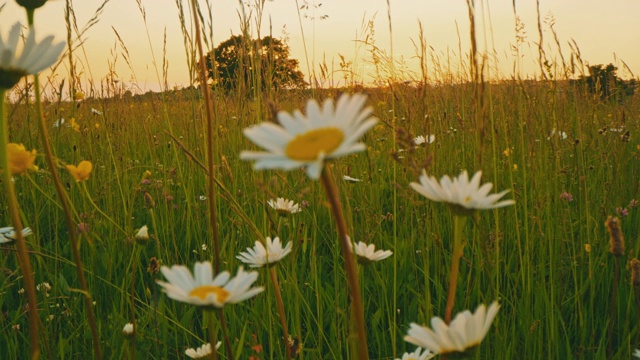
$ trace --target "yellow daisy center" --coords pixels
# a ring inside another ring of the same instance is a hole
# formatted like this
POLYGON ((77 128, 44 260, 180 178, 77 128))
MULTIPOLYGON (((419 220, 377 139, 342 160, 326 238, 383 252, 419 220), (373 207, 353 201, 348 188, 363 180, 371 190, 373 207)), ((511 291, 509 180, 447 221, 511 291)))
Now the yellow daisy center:
POLYGON ((344 134, 340 129, 333 127, 326 127, 312 130, 302 134, 298 135, 292 140, 288 144, 285 151, 287 156, 293 160, 306 161, 311 161, 316 160, 321 153, 330 154, 340 146, 344 138, 344 134))
POLYGON ((189 296, 197 297, 202 300, 206 299, 209 294, 215 294, 217 300, 222 303, 226 302, 230 295, 230 293, 222 287, 206 285, 202 285, 193 289, 189 292, 189 296))

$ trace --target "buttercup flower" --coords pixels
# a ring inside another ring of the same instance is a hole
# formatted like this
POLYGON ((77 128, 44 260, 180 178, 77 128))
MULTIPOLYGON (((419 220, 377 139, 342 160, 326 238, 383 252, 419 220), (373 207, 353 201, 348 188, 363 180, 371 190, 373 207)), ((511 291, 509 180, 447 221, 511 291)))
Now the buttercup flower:
POLYGON ((84 160, 79 163, 77 167, 73 165, 66 165, 67 169, 76 181, 77 182, 81 182, 89 179, 90 175, 92 171, 92 163, 88 161, 84 160))
POLYGON ((38 168, 34 165, 36 157, 36 149, 30 151, 26 150, 25 146, 21 144, 10 143, 6 146, 9 165, 9 169, 12 175, 22 174, 29 170, 34 170, 38 168))
POLYGON ((414 144, 417 146, 424 144, 430 144, 434 142, 435 140, 435 135, 433 134, 431 134, 425 137, 424 135, 420 135, 414 138, 414 144))
POLYGON ((291 252, 292 248, 292 242, 290 242, 283 248, 280 240, 277 236, 272 240, 269 236, 266 239, 266 248, 260 241, 256 241, 254 248, 247 248, 247 252, 241 252, 236 258, 252 267, 260 267, 278 262, 291 252))
MULTIPOLYGON (((207 357, 212 353, 211 344, 207 343, 196 349, 190 348, 185 351, 185 354, 189 357, 193 359, 198 359, 207 357)), ((216 343, 216 350, 221 346, 221 342, 216 343)))
POLYGON ((404 353, 401 359, 397 358, 396 360, 427 360, 431 359, 436 356, 435 355, 425 349, 424 353, 422 348, 418 347, 415 351, 411 353, 404 353))
POLYGON ((57 60, 65 45, 64 41, 59 43, 53 44, 53 36, 49 36, 38 43, 35 41, 36 31, 32 28, 27 30, 26 42, 20 41, 20 37, 21 23, 14 23, 5 42, 0 33, 0 88, 9 89, 13 87, 24 76, 31 74, 35 74, 53 65, 57 60))
POLYGON ((285 217, 291 214, 297 213, 303 211, 298 204, 294 203, 294 201, 282 198, 277 198, 277 200, 270 199, 267 203, 270 207, 274 209, 280 215, 285 217))
POLYGON ((381 250, 375 251, 375 245, 371 244, 367 245, 366 243, 360 241, 356 245, 352 245, 353 249, 354 249, 356 254, 360 259, 366 261, 364 262, 369 262, 380 261, 389 257, 393 254, 390 250, 381 250))
POLYGON ((514 200, 497 201, 510 191, 508 189, 496 194, 487 195, 493 186, 493 183, 486 183, 480 186, 480 181, 482 174, 481 170, 474 174, 473 178, 469 181, 467 171, 463 171, 457 178, 451 179, 448 175, 443 176, 439 182, 432 176, 427 176, 426 172, 423 168, 422 174, 419 179, 420 183, 411 182, 412 188, 422 195, 431 200, 438 202, 443 202, 447 203, 457 212, 464 213, 478 209, 480 210, 498 208, 515 204, 514 200))
POLYGON ((266 150, 265 152, 243 151, 239 157, 244 160, 255 160, 254 169, 279 169, 290 170, 305 166, 307 174, 311 179, 318 179, 323 168, 324 160, 366 150, 366 145, 358 141, 362 135, 376 124, 377 120, 371 116, 372 111, 370 107, 363 108, 366 101, 366 96, 361 94, 350 95, 344 93, 338 100, 336 104, 330 99, 325 100, 322 107, 314 100, 308 100, 306 108, 306 116, 297 110, 292 114, 282 111, 277 114, 280 125, 266 122, 244 129, 243 134, 253 142, 266 150))
MULTIPOLYGON (((16 240, 16 233, 13 227, 3 227, 1 228, 0 229, 0 244, 11 242, 16 240)), ((32 234, 32 230, 28 227, 22 229, 21 233, 23 238, 24 237, 25 237, 32 234)))
POLYGON ((257 271, 245 272, 241 266, 235 277, 231 279, 228 271, 221 272, 214 278, 212 274, 213 270, 210 262, 196 262, 194 269, 194 275, 183 265, 175 265, 170 268, 162 265, 161 272, 169 282, 156 281, 163 288, 169 298, 198 306, 221 308, 228 303, 234 304, 252 297, 263 291, 264 287, 250 287, 257 279, 258 275, 257 271))
POLYGON ((441 319, 437 317, 431 318, 431 325, 432 329, 413 323, 410 324, 410 328, 404 340, 415 345, 425 348, 436 354, 462 353, 471 348, 478 346, 482 341, 486 335, 500 307, 497 302, 492 302, 487 312, 486 305, 480 304, 473 315, 468 309, 456 315, 452 322, 448 325, 441 319))

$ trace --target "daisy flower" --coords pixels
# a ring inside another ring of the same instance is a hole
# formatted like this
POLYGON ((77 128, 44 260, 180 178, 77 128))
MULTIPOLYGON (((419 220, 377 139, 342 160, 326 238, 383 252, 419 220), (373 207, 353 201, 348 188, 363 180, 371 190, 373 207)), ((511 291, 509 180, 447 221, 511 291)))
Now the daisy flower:
POLYGON ((256 241, 254 248, 247 248, 247 252, 241 252, 236 258, 252 267, 260 267, 278 262, 291 252, 292 248, 292 242, 290 242, 283 248, 280 240, 277 236, 272 240, 269 236, 266 239, 266 248, 260 241, 256 241))
POLYGON ((406 352, 408 353, 403 354, 402 359, 398 358, 395 360, 427 360, 431 359, 436 356, 429 351, 425 349, 424 353, 422 348, 418 347, 415 351, 411 353, 406 352))
POLYGON ((281 216, 285 217, 291 214, 297 213, 302 211, 300 205, 291 200, 279 197, 275 200, 271 199, 267 201, 267 204, 277 212, 281 216))
POLYGON ((363 261, 368 262, 380 261, 385 259, 389 257, 393 254, 390 250, 381 250, 375 251, 375 244, 367 244, 360 241, 354 246, 352 242, 352 247, 355 251, 356 255, 363 261))
POLYGON ((65 46, 65 41, 53 45, 53 36, 49 36, 39 42, 35 41, 36 31, 32 28, 27 30, 26 41, 23 43, 20 39, 21 25, 18 21, 12 27, 6 40, 0 35, 0 88, 9 89, 13 87, 24 76, 31 74, 35 74, 49 67, 55 63, 65 46))
POLYGON ((235 277, 231 278, 230 273, 226 270, 214 277, 211 262, 196 262, 194 269, 194 276, 184 265, 175 265, 170 268, 165 266, 161 266, 161 272, 169 282, 156 281, 164 290, 167 296, 175 300, 199 306, 221 308, 228 303, 234 304, 252 297, 263 291, 264 287, 250 287, 257 280, 258 272, 245 272, 241 266, 235 277))
POLYGON ((481 210, 498 208, 515 204, 514 200, 497 201, 510 191, 506 190, 499 193, 488 195, 494 184, 490 183, 486 183, 480 186, 480 180, 482 175, 481 171, 476 172, 470 181, 466 170, 461 173, 457 178, 452 179, 446 175, 441 178, 439 182, 432 176, 427 176, 426 172, 423 168, 422 174, 419 179, 420 183, 411 182, 412 188, 422 195, 431 200, 438 202, 444 202, 449 204, 455 211, 463 213, 479 209, 481 210))
MULTIPOLYGON (((193 359, 199 359, 207 357, 212 353, 211 343, 207 343, 196 349, 190 348, 185 351, 185 354, 189 357, 193 359)), ((216 343, 216 350, 221 347, 221 342, 216 343)))
POLYGON ((282 111, 278 113, 279 125, 270 122, 266 122, 244 129, 243 133, 246 137, 267 151, 243 151, 239 157, 244 160, 255 160, 254 169, 279 169, 290 170, 306 166, 306 173, 312 179, 319 179, 325 160, 339 157, 353 153, 363 151, 367 148, 364 143, 358 142, 362 135, 376 124, 377 120, 372 117, 372 109, 364 106, 367 96, 360 94, 343 94, 336 103, 331 99, 326 99, 321 108, 315 100, 308 100, 306 108, 306 116, 297 110, 292 114, 282 111))
MULTIPOLYGON (((13 227, 4 227, 0 228, 0 244, 15 241, 16 237, 16 235, 15 231, 13 227)), ((22 237, 25 237, 32 234, 33 233, 29 226, 21 230, 22 237)))
POLYGON ((488 312, 485 305, 481 304, 473 314, 468 310, 456 315, 452 321, 448 326, 443 320, 438 317, 431 318, 431 325, 432 329, 413 323, 410 324, 410 328, 404 340, 417 346, 425 348, 436 354, 462 353, 471 348, 478 346, 482 341, 486 335, 498 311, 500 306, 497 302, 493 302, 489 307, 488 312))
POLYGON ((434 142, 435 140, 435 135, 433 134, 431 134, 425 137, 424 135, 420 135, 414 138, 414 144, 417 146, 425 144, 430 144, 434 142))
POLYGON ((344 181, 355 183, 360 182, 363 180, 355 178, 354 178, 347 175, 344 175, 343 178, 344 181))

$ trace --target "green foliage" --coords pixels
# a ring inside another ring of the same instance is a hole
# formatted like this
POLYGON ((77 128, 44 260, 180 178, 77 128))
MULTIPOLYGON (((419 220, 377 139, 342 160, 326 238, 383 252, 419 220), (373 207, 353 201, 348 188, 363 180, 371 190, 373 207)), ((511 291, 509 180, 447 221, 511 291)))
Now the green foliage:
POLYGON ((280 40, 269 36, 258 39, 248 39, 241 35, 236 35, 223 42, 207 55, 205 60, 209 79, 218 84, 225 90, 252 90, 257 86, 261 89, 270 88, 279 89, 304 88, 307 84, 304 79, 304 75, 299 69, 299 64, 298 60, 290 58, 290 50, 288 45, 280 40))

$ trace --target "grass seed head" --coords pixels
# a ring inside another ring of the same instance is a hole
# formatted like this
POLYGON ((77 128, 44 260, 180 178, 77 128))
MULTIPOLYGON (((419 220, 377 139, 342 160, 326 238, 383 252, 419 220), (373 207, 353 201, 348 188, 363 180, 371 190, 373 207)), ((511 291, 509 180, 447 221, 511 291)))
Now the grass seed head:
POLYGON ((620 257, 623 255, 625 250, 624 239, 622 232, 620 228, 619 219, 616 217, 609 216, 605 224, 610 234, 610 252, 616 257, 620 257))

